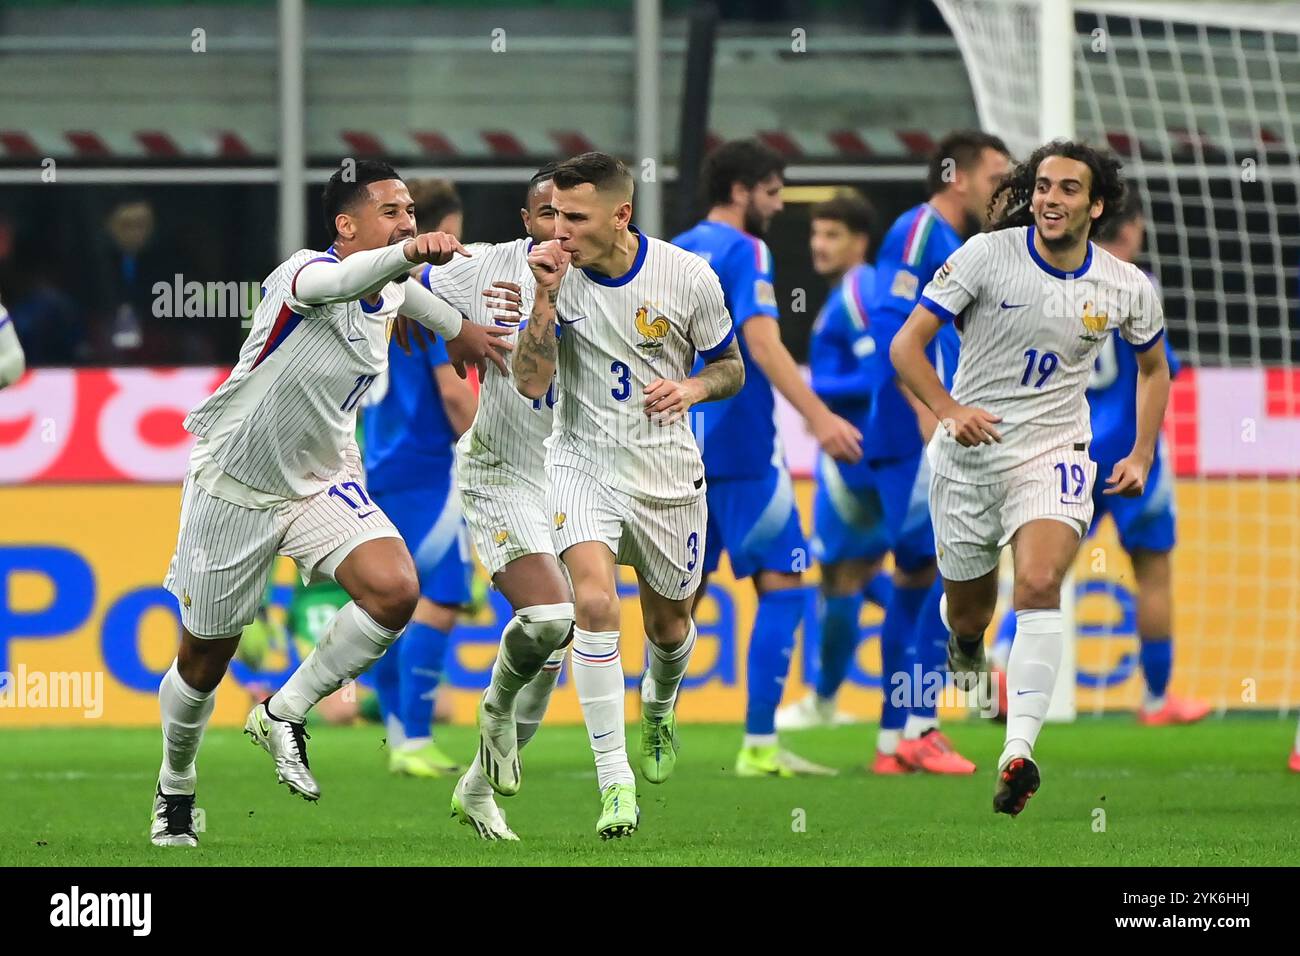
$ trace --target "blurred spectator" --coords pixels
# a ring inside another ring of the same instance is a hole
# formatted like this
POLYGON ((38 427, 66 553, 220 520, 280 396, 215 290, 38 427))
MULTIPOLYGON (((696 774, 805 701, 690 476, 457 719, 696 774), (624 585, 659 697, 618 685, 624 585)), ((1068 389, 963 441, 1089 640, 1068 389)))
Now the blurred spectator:
POLYGON ((453 183, 447 179, 432 178, 409 180, 407 186, 415 204, 417 229, 421 232, 447 232, 461 240, 463 233, 463 206, 459 195, 453 183))
POLYGON ((23 347, 28 366, 71 365, 85 361, 84 329, 75 304, 60 288, 56 279, 57 269, 53 257, 39 248, 30 235, 20 239, 9 220, 0 219, 0 285, 14 328, 23 347))
POLYGON ((108 364, 164 364, 188 358, 181 353, 177 324, 181 319, 154 317, 155 283, 164 282, 170 287, 176 275, 164 246, 157 236, 154 208, 147 199, 133 197, 116 203, 105 220, 103 233, 90 252, 83 305, 87 314, 94 362, 108 364))

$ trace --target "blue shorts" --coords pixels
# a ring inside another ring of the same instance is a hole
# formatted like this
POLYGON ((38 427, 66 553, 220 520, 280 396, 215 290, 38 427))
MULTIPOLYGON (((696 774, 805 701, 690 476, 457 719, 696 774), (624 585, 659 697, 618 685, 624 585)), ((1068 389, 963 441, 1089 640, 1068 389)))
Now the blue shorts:
POLYGON ((438 481, 430 486, 377 493, 372 490, 371 495, 397 528, 413 557, 419 580, 421 596, 439 604, 457 607, 471 602, 472 569, 467 529, 461 514, 460 500, 448 473, 446 481, 438 481))
POLYGON ((808 549, 796 507, 792 481, 785 467, 773 466, 767 476, 753 479, 721 479, 709 482, 707 488, 708 514, 703 574, 712 574, 717 568, 724 549, 729 556, 734 576, 738 579, 747 578, 763 570, 788 573, 806 569, 808 549))
POLYGON ((1172 470, 1165 458, 1163 442, 1151 469, 1145 490, 1141 496, 1133 498, 1102 494, 1106 486, 1105 479, 1109 477, 1114 467, 1115 462, 1099 462, 1093 494, 1094 512, 1090 534, 1094 533, 1101 518, 1108 512, 1114 520, 1122 547, 1130 554, 1137 549, 1163 553, 1171 551, 1175 543, 1174 483, 1172 470))
POLYGON ((935 543, 928 502, 930 471, 925 452, 922 448, 917 454, 900 458, 880 459, 872 462, 875 485, 882 506, 887 537, 897 567, 905 572, 919 571, 935 560, 935 543))
POLYGON ((818 459, 816 471, 817 484, 814 500, 814 536, 811 543, 813 554, 820 563, 831 564, 854 559, 878 560, 891 550, 879 494, 863 469, 856 468, 848 474, 829 456, 822 454, 818 459))

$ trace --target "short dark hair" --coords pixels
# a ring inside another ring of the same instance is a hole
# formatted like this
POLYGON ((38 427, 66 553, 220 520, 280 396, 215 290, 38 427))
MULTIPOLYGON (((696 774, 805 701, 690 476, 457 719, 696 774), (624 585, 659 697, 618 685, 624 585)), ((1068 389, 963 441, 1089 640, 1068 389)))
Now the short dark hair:
POLYGON ((424 230, 433 229, 448 215, 463 211, 463 205, 453 182, 447 179, 437 178, 412 180, 407 185, 416 209, 417 228, 424 230))
POLYGON ((537 189, 544 183, 552 180, 558 164, 556 161, 550 161, 539 168, 530 179, 527 187, 525 199, 526 206, 533 193, 537 189))
POLYGON ((989 231, 1034 224, 1033 213, 1030 205, 1036 183, 1038 166, 1049 156, 1058 156, 1085 164, 1091 172, 1089 202, 1102 199, 1104 203, 1101 215, 1090 223, 1089 238, 1106 228, 1121 209, 1126 189, 1121 164, 1110 152, 1079 141, 1070 141, 1058 139, 1039 147, 1023 162, 1017 165, 999 185, 990 202, 990 209, 1002 209, 989 231))
POLYGON ((875 223, 875 210, 867 199, 855 189, 846 188, 838 191, 834 196, 813 206, 810 218, 814 220, 828 220, 840 222, 851 232, 861 235, 870 235, 875 223))
POLYGON ((938 144, 929 160, 926 184, 929 196, 940 193, 950 184, 952 168, 963 171, 968 171, 977 164, 986 149, 992 149, 1004 155, 1011 155, 1003 140, 997 136, 979 130, 968 129, 950 132, 938 144))
POLYGON ((1126 188, 1122 198, 1113 212, 1112 216, 1106 217, 1106 221, 1092 231, 1091 239, 1102 244, 1112 242, 1118 235, 1121 228, 1145 215, 1140 197, 1134 189, 1126 188))
POLYGON ((326 227, 332 240, 338 237, 334 221, 339 214, 349 212, 362 200, 368 197, 368 184, 392 179, 401 180, 401 177, 391 165, 383 161, 364 159, 342 166, 332 174, 324 189, 322 203, 326 227))
POLYGON ((599 191, 622 191, 630 198, 633 191, 633 178, 625 163, 610 154, 594 151, 581 154, 556 164, 551 176, 555 189, 570 189, 589 182, 599 191))
POLYGON ((728 141, 711 152, 704 160, 700 181, 701 196, 706 206, 711 207, 730 203, 733 184, 738 182, 751 189, 773 174, 782 175, 786 165, 785 160, 776 151, 755 139, 728 141))

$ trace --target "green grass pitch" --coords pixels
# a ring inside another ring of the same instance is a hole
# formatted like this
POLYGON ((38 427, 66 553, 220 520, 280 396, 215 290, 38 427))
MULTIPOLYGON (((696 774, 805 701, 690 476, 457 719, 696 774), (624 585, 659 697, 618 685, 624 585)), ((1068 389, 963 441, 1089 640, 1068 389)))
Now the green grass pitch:
MULTIPOLYGON (((640 783, 641 829, 629 839, 603 843, 593 834, 598 805, 590 754, 581 727, 546 727, 525 752, 522 793, 501 803, 521 844, 484 843, 448 818, 452 780, 402 780, 388 775, 378 726, 314 730, 309 753, 324 795, 317 805, 306 804, 275 783, 270 759, 233 728, 209 732, 199 759, 198 803, 207 819, 199 850, 153 848, 145 833, 161 744, 157 729, 41 729, 0 731, 5 812, 0 813, 0 863, 8 865, 727 865, 1255 865, 1300 863, 1293 827, 1300 796, 1300 776, 1285 771, 1294 719, 1239 716, 1182 728, 1141 728, 1125 715, 1047 726, 1038 746, 1044 786, 1018 819, 991 813, 992 765, 1000 749, 1002 727, 978 719, 948 725, 950 737, 981 769, 972 777, 875 778, 861 769, 875 736, 872 725, 785 735, 785 741, 803 756, 842 769, 837 778, 739 780, 728 772, 740 740, 736 726, 684 724, 677 772, 661 787, 640 783)), ((473 728, 443 728, 439 739, 449 753, 469 757, 476 743, 473 728)))

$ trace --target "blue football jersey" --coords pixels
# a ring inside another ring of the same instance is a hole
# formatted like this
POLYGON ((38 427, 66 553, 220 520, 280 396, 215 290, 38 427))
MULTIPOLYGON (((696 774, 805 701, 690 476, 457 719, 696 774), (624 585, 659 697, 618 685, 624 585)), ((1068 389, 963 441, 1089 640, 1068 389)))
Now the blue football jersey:
POLYGON ((450 361, 443 341, 437 338, 425 351, 414 346, 409 357, 394 340, 389 345, 387 384, 381 395, 362 410, 365 439, 364 460, 368 488, 375 493, 424 486, 433 487, 448 480, 457 438, 446 413, 433 371, 450 361))
MULTIPOLYGON (((1094 362, 1094 368, 1086 394, 1089 403, 1092 438, 1089 455, 1098 463, 1115 463, 1131 453, 1136 438, 1138 366, 1134 347, 1122 339, 1117 329, 1108 338, 1094 362)), ((1165 335, 1164 341, 1171 377, 1177 374, 1180 364, 1165 335)))
MULTIPOLYGON (((896 385, 896 372, 889 358, 889 347, 920 298, 921 291, 947 258, 963 244, 957 231, 926 202, 905 212, 890 227, 877 254, 875 294, 868 306, 876 348, 872 369, 872 410, 868 429, 864 429, 864 457, 871 459, 904 457, 920 452, 922 441, 915 413, 896 385)), ((946 386, 950 388, 958 360, 961 339, 951 323, 946 323, 926 352, 946 386)))
POLYGON ((726 305, 734 325, 745 368, 745 383, 738 394, 722 401, 703 403, 695 408, 706 478, 757 478, 767 474, 777 456, 777 436, 774 418, 774 398, 771 384, 749 354, 742 331, 743 324, 753 316, 761 315, 779 319, 773 283, 772 256, 763 240, 724 223, 705 220, 671 240, 675 245, 704 257, 719 278, 726 305))
POLYGON ((869 426, 872 381, 871 370, 876 344, 867 307, 873 296, 876 272, 872 265, 862 264, 849 271, 831 291, 813 325, 809 349, 809 360, 812 388, 834 412, 848 420, 865 434, 869 426))

